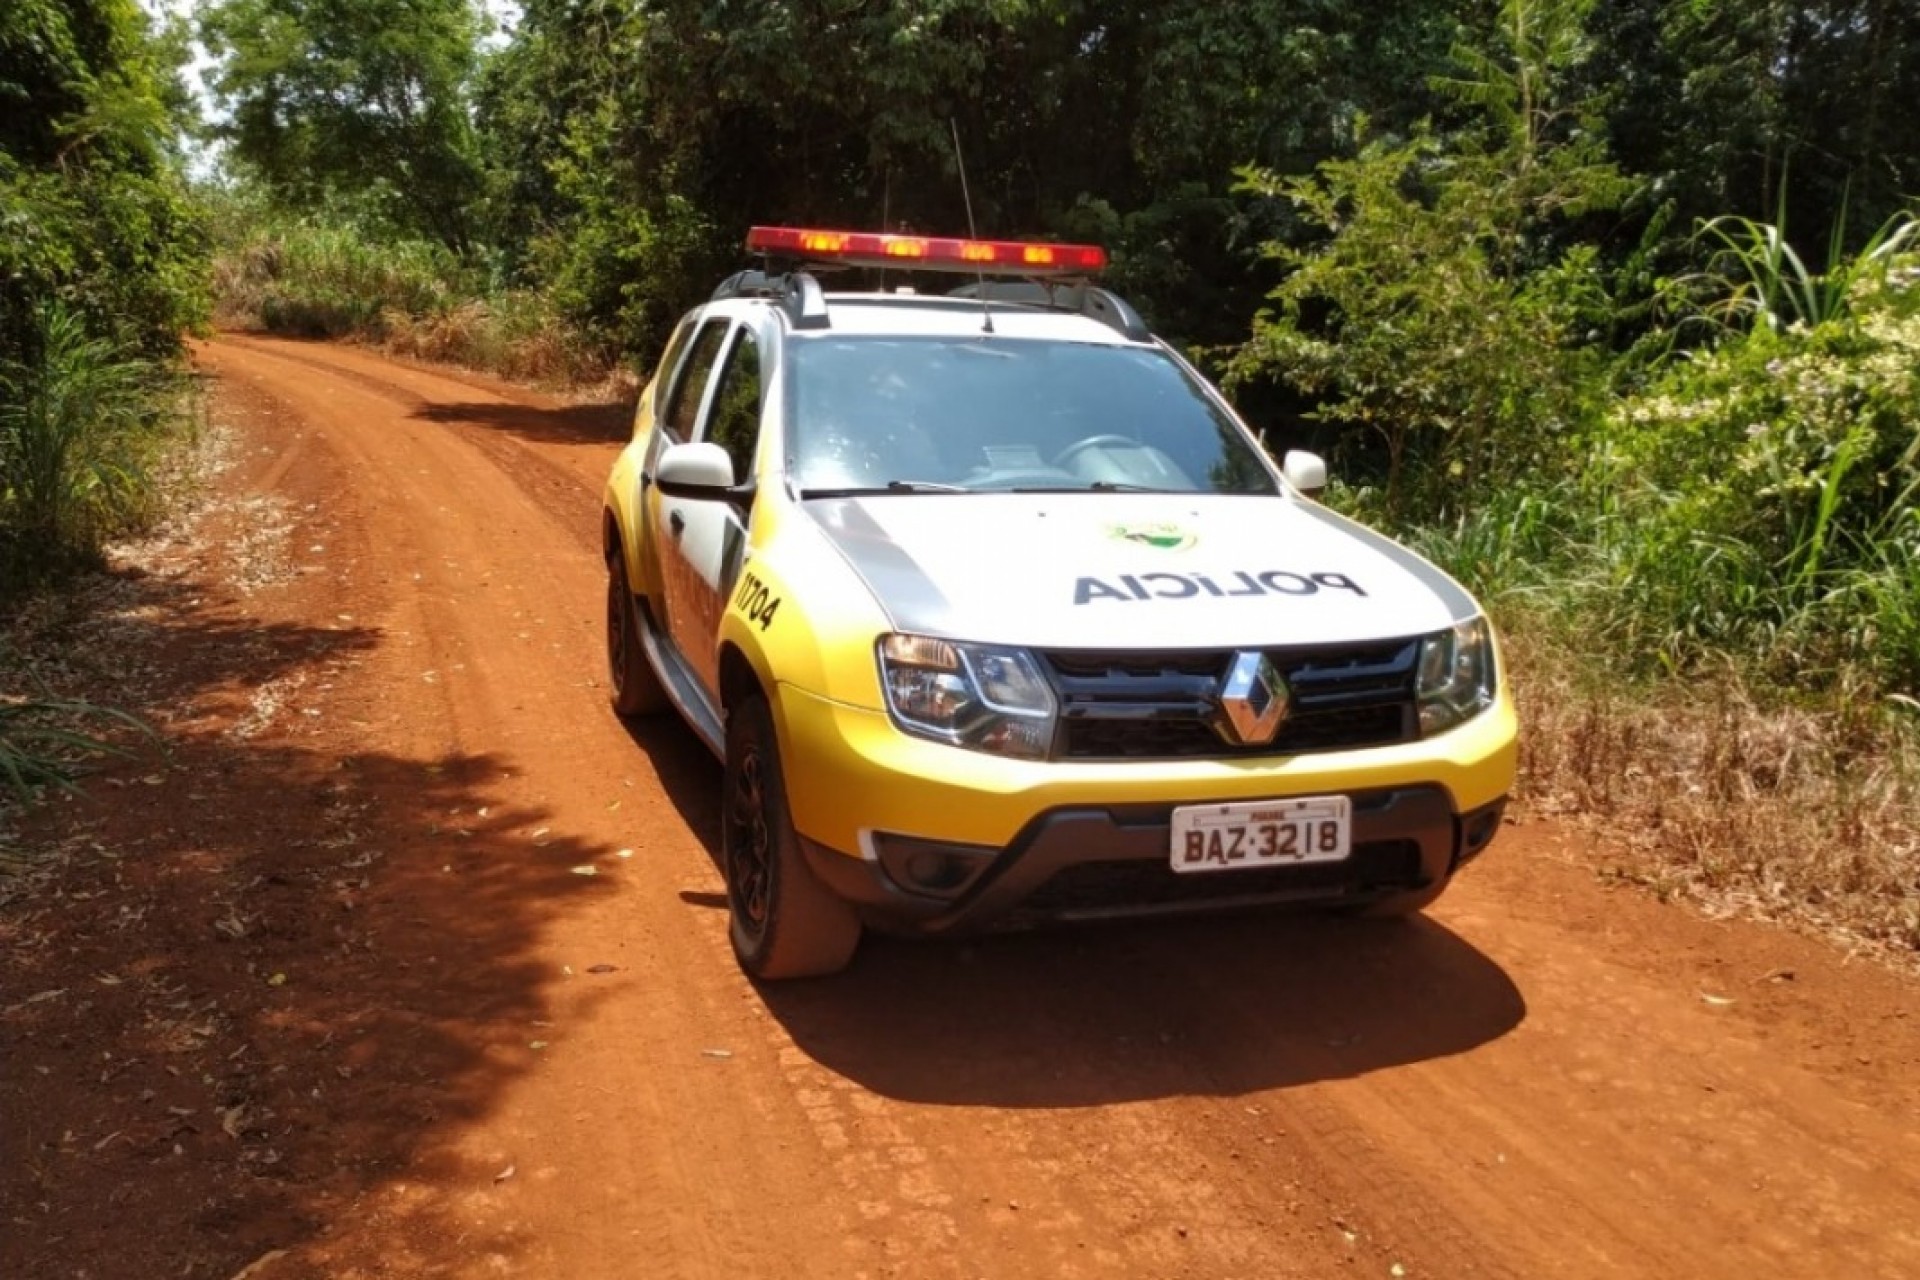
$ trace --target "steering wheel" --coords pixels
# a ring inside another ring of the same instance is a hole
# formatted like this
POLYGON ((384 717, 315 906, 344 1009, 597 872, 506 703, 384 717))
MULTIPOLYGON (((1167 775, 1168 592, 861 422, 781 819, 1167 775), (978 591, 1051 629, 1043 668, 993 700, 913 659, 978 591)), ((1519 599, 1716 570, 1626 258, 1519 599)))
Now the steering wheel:
POLYGON ((1137 449, 1140 443, 1132 438, 1117 434, 1098 434, 1083 438, 1065 447, 1054 459, 1053 465, 1062 469, 1070 469, 1069 464, 1082 453, 1090 449, 1117 446, 1137 449))

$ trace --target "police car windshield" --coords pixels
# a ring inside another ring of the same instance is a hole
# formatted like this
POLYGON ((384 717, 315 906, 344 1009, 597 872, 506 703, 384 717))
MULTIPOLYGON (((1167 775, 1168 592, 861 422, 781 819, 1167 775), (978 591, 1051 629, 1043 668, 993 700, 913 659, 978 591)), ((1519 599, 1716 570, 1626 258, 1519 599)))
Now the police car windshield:
POLYGON ((1026 339, 820 335, 790 344, 786 446, 790 469, 802 495, 1003 491, 1275 493, 1278 485, 1251 445, 1183 368, 1161 351, 1098 344, 1026 339))

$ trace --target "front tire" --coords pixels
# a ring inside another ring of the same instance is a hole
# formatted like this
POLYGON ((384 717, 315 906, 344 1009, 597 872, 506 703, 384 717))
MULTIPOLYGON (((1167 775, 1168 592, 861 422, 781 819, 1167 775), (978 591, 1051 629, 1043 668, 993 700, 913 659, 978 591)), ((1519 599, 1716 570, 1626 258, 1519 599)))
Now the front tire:
POLYGON ((790 817, 771 712, 765 699, 756 693, 728 712, 723 814, 723 861, 730 911, 730 939, 741 967, 755 979, 772 980, 833 974, 847 966, 860 939, 861 926, 850 906, 823 887, 808 868, 790 817))
POLYGON ((659 713, 669 705, 660 681, 647 659, 641 639, 637 605, 629 584, 623 555, 616 548, 608 560, 606 607, 606 636, 610 683, 609 698, 614 711, 623 718, 659 713))

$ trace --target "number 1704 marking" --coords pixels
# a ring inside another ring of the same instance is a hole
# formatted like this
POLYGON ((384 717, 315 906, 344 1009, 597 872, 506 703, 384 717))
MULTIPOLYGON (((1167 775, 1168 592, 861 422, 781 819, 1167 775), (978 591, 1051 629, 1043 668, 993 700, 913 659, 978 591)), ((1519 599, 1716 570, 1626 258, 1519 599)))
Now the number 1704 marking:
POLYGON ((767 587, 753 573, 743 573, 733 601, 734 607, 742 612, 750 622, 757 623, 764 632, 769 627, 781 603, 781 599, 772 595, 767 587))

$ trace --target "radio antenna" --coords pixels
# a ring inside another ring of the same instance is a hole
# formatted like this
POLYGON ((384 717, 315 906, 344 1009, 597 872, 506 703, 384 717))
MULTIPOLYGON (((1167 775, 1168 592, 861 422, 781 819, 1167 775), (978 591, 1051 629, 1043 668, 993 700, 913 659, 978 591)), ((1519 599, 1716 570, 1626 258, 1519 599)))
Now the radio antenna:
MULTIPOLYGON (((890 217, 891 168, 886 171, 883 181, 883 209, 881 223, 883 231, 893 231, 890 217)), ((886 269, 884 265, 879 269, 879 288, 883 293, 886 288, 886 269)))
MULTIPOLYGON (((962 188, 963 202, 968 219, 969 237, 977 242, 979 238, 972 207, 956 117, 951 116, 949 121, 955 150, 956 162, 962 188)), ((994 334, 987 284, 983 268, 977 268, 977 287, 983 308, 983 332, 989 335, 994 334)))

